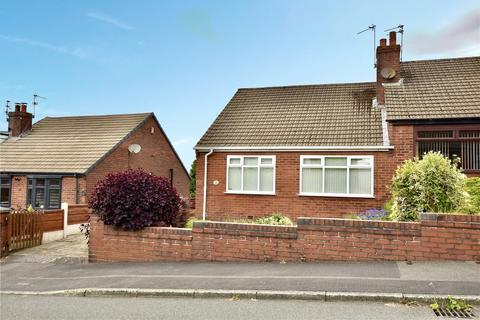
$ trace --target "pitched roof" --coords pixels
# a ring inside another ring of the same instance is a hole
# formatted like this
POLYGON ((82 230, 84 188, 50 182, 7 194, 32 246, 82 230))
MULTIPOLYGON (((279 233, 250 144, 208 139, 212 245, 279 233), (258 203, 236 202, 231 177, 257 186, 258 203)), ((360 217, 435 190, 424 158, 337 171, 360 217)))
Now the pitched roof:
POLYGON ((0 144, 0 172, 51 173, 84 173, 119 143, 131 132, 145 121, 152 113, 135 114, 64 117, 47 117, 34 124, 30 133, 23 137, 16 139, 8 139, 0 144))
POLYGON ((372 100, 375 96, 375 83, 352 83, 345 84, 311 85, 244 89, 239 89, 224 109, 197 144, 196 148, 209 147, 219 147, 294 146, 383 146, 381 115, 379 110, 372 108, 372 100))
POLYGON ((404 82, 400 85, 385 86, 385 104, 387 108, 387 120, 409 120, 432 119, 465 118, 480 117, 480 57, 460 58, 402 62, 400 75, 404 82))

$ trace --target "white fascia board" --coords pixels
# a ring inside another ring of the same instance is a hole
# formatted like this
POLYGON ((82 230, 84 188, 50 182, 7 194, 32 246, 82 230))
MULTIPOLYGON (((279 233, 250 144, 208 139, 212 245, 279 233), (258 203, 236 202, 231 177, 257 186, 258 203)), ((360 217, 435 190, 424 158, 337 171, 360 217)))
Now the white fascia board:
POLYGON ((389 145, 385 146, 263 146, 247 147, 249 146, 241 147, 243 146, 235 147, 197 147, 193 148, 198 151, 208 151, 212 150, 219 151, 276 151, 280 152, 303 151, 368 151, 389 151, 395 148, 392 146, 389 145))

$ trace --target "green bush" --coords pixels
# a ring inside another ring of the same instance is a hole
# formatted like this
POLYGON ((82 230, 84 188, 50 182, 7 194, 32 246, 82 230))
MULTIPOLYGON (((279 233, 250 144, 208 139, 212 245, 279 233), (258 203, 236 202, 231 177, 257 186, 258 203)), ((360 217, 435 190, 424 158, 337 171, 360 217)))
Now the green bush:
POLYGON ((279 225, 284 225, 288 226, 293 225, 292 221, 287 217, 279 214, 272 214, 274 215, 258 218, 255 221, 256 224, 279 225))
POLYGON ((397 170, 393 179, 391 187, 393 205, 392 206, 392 217, 397 220, 404 221, 413 221, 418 220, 420 212, 433 212, 444 213, 458 211, 464 206, 466 201, 465 182, 465 177, 460 171, 455 161, 451 161, 438 152, 429 152, 420 160, 416 158, 412 160, 406 160, 397 170))
POLYGON ((465 184, 465 188, 468 195, 466 203, 462 211, 463 212, 467 213, 480 214, 480 177, 476 177, 478 178, 470 178, 466 179, 465 184))
POLYGON ((184 228, 193 229, 193 223, 196 221, 200 221, 202 220, 194 217, 190 217, 186 222, 184 226, 184 228))

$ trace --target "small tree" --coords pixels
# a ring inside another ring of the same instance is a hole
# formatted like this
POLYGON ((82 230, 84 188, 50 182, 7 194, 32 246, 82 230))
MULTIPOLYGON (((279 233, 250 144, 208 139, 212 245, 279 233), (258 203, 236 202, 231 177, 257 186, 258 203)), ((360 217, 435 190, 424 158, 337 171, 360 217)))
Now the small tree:
POLYGON ((121 228, 125 230, 136 230, 155 225, 182 226, 188 217, 185 213, 185 207, 180 197, 172 186, 168 179, 150 174, 141 170, 129 170, 125 172, 116 173, 107 175, 105 179, 97 183, 89 203, 90 207, 99 215, 106 225, 113 225, 121 228))
POLYGON ((412 160, 406 160, 401 167, 398 168, 394 177, 391 188, 393 202, 392 213, 395 219, 405 221, 418 220, 420 212, 451 212, 460 209, 464 204, 466 196, 465 191, 465 176, 461 173, 457 162, 448 159, 438 152, 429 152, 420 160, 416 158, 412 160))
POLYGON ((192 199, 193 198, 196 196, 196 160, 194 160, 191 166, 190 173, 191 181, 190 179, 189 194, 192 199))

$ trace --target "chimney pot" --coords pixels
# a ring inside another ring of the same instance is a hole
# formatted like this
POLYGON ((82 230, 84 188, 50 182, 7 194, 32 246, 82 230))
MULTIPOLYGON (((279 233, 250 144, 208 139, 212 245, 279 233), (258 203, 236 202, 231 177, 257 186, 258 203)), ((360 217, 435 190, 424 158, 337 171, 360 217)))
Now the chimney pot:
POLYGON ((396 31, 391 31, 389 34, 389 45, 391 46, 395 46, 396 44, 396 31))
POLYGON ((17 137, 31 130, 32 126, 32 121, 33 115, 27 111, 27 103, 15 103, 15 112, 8 112, 9 132, 10 137, 17 137))
POLYGON ((380 39, 380 47, 384 48, 385 46, 386 48, 386 40, 387 39, 384 38, 380 39))

